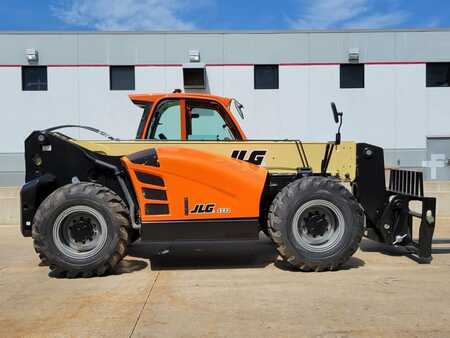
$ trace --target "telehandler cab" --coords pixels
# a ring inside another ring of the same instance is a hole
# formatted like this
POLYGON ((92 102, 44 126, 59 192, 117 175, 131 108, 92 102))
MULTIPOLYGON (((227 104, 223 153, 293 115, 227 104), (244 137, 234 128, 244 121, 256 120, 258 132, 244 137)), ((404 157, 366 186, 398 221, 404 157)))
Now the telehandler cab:
MULTIPOLYGON (((391 169, 389 187, 386 189, 383 150, 379 147, 364 143, 342 142, 339 130, 334 141, 326 143, 307 143, 299 141, 248 141, 233 113, 243 116, 242 105, 235 100, 216 96, 176 91, 168 94, 130 95, 131 100, 144 110, 135 141, 120 141, 94 128, 67 125, 34 132, 25 140, 26 182, 21 191, 21 234, 33 237, 34 247, 43 262, 58 274, 69 277, 101 275, 113 268, 125 255, 129 244, 137 239, 152 242, 200 241, 256 239, 261 230, 269 236, 283 258, 299 270, 334 270, 349 259, 357 249, 363 236, 390 245, 408 247, 419 262, 431 262, 431 246, 435 223, 435 198, 424 197, 422 173, 391 169), (86 141, 73 139, 58 131, 70 127, 83 128, 107 137, 107 141, 86 141), (413 240, 413 216, 421 219, 418 242, 413 240), (409 209, 410 201, 420 201, 422 206, 420 214, 409 209)), ((332 103, 333 116, 340 129, 343 117, 332 103)))

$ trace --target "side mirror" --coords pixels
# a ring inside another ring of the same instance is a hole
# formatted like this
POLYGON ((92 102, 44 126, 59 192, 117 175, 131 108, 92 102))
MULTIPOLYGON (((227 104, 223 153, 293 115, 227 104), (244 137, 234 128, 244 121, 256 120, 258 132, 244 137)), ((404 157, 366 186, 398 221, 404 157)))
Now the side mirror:
MULTIPOLYGON (((232 99, 232 106, 233 104, 236 111, 242 119, 244 119, 244 115, 243 110, 244 106, 238 101, 236 99, 232 99)), ((230 107, 231 109, 231 104, 230 107)))
POLYGON ((340 115, 338 111, 337 110, 336 104, 333 102, 332 101, 331 106, 332 110, 334 119, 335 121, 335 123, 339 123, 339 115, 340 115))
POLYGON ((343 113, 342 112, 338 112, 336 105, 333 101, 331 104, 331 107, 334 119, 337 124, 339 124, 339 125, 335 140, 335 145, 339 145, 341 142, 341 134, 340 132, 342 124, 343 117, 343 113))
POLYGON ((333 115, 334 121, 335 119, 336 124, 339 124, 337 132, 335 136, 335 138, 334 142, 329 142, 326 144, 324 157, 322 161, 321 170, 322 175, 326 175, 327 171, 332 155, 333 151, 335 147, 341 144, 341 135, 340 131, 342 126, 343 118, 343 113, 338 111, 335 103, 331 101, 331 107, 333 115))

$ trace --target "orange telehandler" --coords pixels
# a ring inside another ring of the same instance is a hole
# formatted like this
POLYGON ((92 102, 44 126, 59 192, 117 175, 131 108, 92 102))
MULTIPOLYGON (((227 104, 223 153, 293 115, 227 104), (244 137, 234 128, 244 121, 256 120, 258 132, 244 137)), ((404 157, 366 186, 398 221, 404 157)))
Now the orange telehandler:
MULTIPOLYGON (((299 270, 335 270, 356 251, 363 236, 390 245, 407 247, 422 262, 431 262, 431 245, 435 223, 435 198, 424 197, 422 173, 391 169, 389 185, 386 189, 383 149, 366 143, 342 142, 339 130, 334 141, 325 143, 312 143, 297 141, 248 140, 237 122, 238 114, 243 118, 242 105, 235 100, 212 95, 176 92, 171 93, 131 95, 131 100, 144 110, 136 139, 129 141, 118 140, 95 128, 67 125, 34 132, 25 140, 26 182, 21 191, 21 230, 24 236, 32 236, 35 249, 42 261, 58 274, 70 277, 100 275, 113 268, 125 255, 129 244, 137 239, 157 243, 181 241, 200 241, 256 239, 261 229, 270 237, 282 257, 299 270), (84 128, 106 137, 106 141, 86 141, 73 139, 58 130, 71 127, 84 128), (418 242, 413 239, 413 216, 421 219, 418 242), (411 201, 421 201, 423 210, 419 214, 408 207, 411 201)), ((333 116, 340 129, 343 116, 332 103, 333 116)))

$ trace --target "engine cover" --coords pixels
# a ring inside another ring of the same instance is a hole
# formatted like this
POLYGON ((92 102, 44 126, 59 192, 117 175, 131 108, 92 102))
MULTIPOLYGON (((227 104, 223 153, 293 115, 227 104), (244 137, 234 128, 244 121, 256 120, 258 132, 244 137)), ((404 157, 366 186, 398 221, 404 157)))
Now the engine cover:
POLYGON ((266 169, 246 162, 207 152, 192 149, 173 147, 153 148, 122 157, 122 161, 128 172, 135 191, 139 205, 141 219, 143 223, 150 222, 208 220, 221 220, 259 218, 260 208, 260 203, 267 175, 266 169))

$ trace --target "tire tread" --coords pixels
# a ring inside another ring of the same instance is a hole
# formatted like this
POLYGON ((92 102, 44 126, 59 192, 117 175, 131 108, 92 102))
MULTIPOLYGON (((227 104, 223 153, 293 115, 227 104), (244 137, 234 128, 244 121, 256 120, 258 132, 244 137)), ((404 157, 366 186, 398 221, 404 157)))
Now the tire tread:
POLYGON ((99 184, 95 183, 79 182, 81 183, 71 184, 61 187, 48 196, 42 203, 38 209, 35 215, 32 228, 32 235, 34 248, 40 259, 42 265, 48 265, 53 275, 60 277, 75 278, 81 276, 85 278, 93 276, 99 276, 103 275, 108 271, 112 271, 117 264, 126 254, 129 241, 129 234, 132 229, 129 220, 129 212, 126 205, 117 193, 99 184), (119 237, 117 244, 113 253, 109 259, 105 259, 103 263, 94 268, 84 270, 80 269, 72 270, 65 268, 58 267, 52 253, 48 248, 44 237, 42 233, 43 227, 47 226, 45 223, 45 218, 54 208, 58 204, 66 199, 66 197, 74 194, 83 194, 91 198, 103 201, 108 209, 112 210, 116 221, 120 224, 119 237))
POLYGON ((364 227, 363 228, 364 218, 363 213, 355 197, 341 184, 335 179, 320 177, 306 177, 290 183, 277 194, 270 207, 268 217, 268 228, 272 239, 280 255, 288 262, 295 267, 303 271, 316 271, 335 270, 349 259, 357 250, 363 235, 364 227), (348 201, 349 206, 356 218, 356 223, 361 224, 356 235, 352 237, 351 243, 337 261, 328 264, 312 263, 305 260, 301 260, 293 249, 284 242, 283 232, 285 231, 283 225, 283 218, 281 214, 286 212, 288 200, 310 188, 318 191, 323 189, 335 194, 339 195, 348 201))

